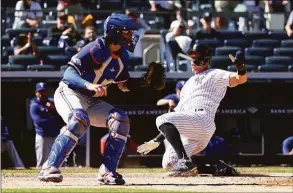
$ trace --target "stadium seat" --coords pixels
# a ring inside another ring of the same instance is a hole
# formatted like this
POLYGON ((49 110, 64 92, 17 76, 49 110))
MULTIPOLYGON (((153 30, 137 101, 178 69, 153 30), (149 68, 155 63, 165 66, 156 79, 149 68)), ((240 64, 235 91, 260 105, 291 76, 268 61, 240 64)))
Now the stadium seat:
POLYGON ((293 57, 293 48, 285 48, 279 47, 281 48, 274 48, 274 55, 277 56, 288 56, 293 57))
POLYGON ((241 47, 229 46, 225 46, 223 47, 217 47, 215 51, 215 54, 216 56, 221 55, 226 55, 226 56, 230 54, 235 55, 237 51, 243 50, 242 49, 241 47))
POLYGON ((35 64, 33 65, 28 65, 27 67, 27 71, 53 71, 57 70, 56 66, 52 65, 47 65, 35 64))
POLYGON ((281 47, 293 47, 293 39, 290 39, 286 40, 282 40, 281 43, 281 47))
POLYGON ((139 65, 134 67, 134 71, 147 71, 148 67, 148 66, 143 65, 139 65))
POLYGON ((7 56, 14 55, 14 48, 12 47, 4 47, 2 50, 3 55, 9 57, 7 56))
POLYGON ((42 46, 43 44, 43 38, 39 36, 34 36, 33 39, 34 43, 38 46, 42 46))
POLYGON ((262 65, 258 66, 258 71, 261 72, 284 72, 288 71, 288 67, 287 65, 271 64, 264 64, 266 65, 262 65))
POLYGON ((43 64, 50 65, 58 66, 67 65, 67 64, 70 60, 70 57, 63 55, 48 55, 48 56, 44 58, 43 63, 43 64))
POLYGON ((262 39, 269 38, 269 36, 267 32, 263 31, 246 31, 248 32, 244 32, 243 34, 245 38, 245 39, 249 39, 253 40, 258 39, 262 39))
POLYGON ((60 54, 64 54, 64 50, 63 48, 59 48, 54 46, 39 46, 38 49, 39 47, 40 55, 43 56, 48 55, 52 55, 56 54, 56 55, 60 54))
POLYGON ((26 71, 26 66, 17 64, 3 64, 5 65, 1 65, 1 70, 4 71, 26 71))
POLYGON ((143 62, 142 57, 136 57, 130 56, 127 63, 128 64, 128 68, 130 71, 134 70, 134 67, 140 65, 142 65, 143 62))
POLYGON ((39 57, 31 55, 15 55, 17 56, 11 55, 13 56, 9 56, 9 64, 17 64, 26 66, 28 65, 35 64, 39 64, 40 62, 40 61, 39 57))
POLYGON ((278 47, 280 46, 280 42, 279 40, 271 39, 255 39, 257 40, 253 40, 252 47, 264 47, 269 48, 267 47, 273 48, 278 47))
POLYGON ((270 57, 266 57, 265 60, 265 64, 282 64, 287 65, 285 64, 289 65, 293 63, 293 58, 288 56, 268 56, 270 57))
POLYGON ((211 62, 210 67, 213 68, 223 69, 227 69, 227 66, 233 65, 233 64, 229 57, 227 56, 213 56, 211 60, 211 62))
POLYGON ((245 59, 246 63, 245 61, 246 65, 250 64, 248 65, 260 65, 265 63, 265 57, 261 56, 249 56, 251 55, 245 57, 245 59))
POLYGON ((269 31, 268 34, 270 38, 275 39, 281 40, 286 39, 288 39, 288 36, 286 32, 282 31, 269 31))
POLYGON ((1 64, 7 64, 8 62, 8 56, 1 55, 1 64))
POLYGON ((197 40, 196 39, 195 44, 199 44, 199 43, 208 45, 209 46, 213 48, 219 47, 224 45, 223 41, 216 39, 199 39, 201 40, 197 40))
POLYGON ((248 47, 252 46, 251 45, 251 41, 250 40, 242 39, 228 39, 224 41, 224 45, 227 46, 235 46, 243 48, 248 47))
POLYGON ((248 47, 250 48, 246 48, 245 51, 245 55, 258 56, 272 56, 273 54, 273 50, 272 48, 260 47, 248 47))
POLYGON ((7 47, 11 46, 9 37, 7 36, 2 36, 1 39, 1 47, 7 47))
POLYGON ((65 54, 70 57, 75 56, 73 55, 77 54, 77 50, 76 47, 66 47, 65 50, 65 54))
POLYGON ((30 28, 26 28, 16 29, 8 28, 7 30, 6 28, 6 33, 7 33, 10 39, 13 39, 11 38, 16 37, 20 34, 25 34, 29 32, 33 32, 34 33, 38 31, 35 29, 30 28))
MULTIPOLYGON (((258 71, 258 66, 256 65, 251 65, 247 64, 249 65, 245 65, 247 69, 248 72, 254 72, 258 71)), ((236 72, 237 70, 236 66, 235 65, 231 65, 227 67, 227 70, 232 72, 236 72)))
POLYGON ((243 33, 239 31, 235 31, 223 30, 224 31, 219 31, 221 39, 239 39, 244 37, 243 33))

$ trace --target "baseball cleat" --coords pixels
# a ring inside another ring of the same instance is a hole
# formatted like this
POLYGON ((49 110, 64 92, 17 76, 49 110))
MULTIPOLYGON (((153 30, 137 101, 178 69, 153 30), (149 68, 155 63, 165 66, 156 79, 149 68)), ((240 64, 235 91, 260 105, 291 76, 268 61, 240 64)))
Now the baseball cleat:
POLYGON ((110 172, 106 172, 108 173, 102 174, 104 175, 98 174, 98 181, 100 184, 109 185, 123 185, 125 184, 125 180, 123 178, 121 174, 117 173, 114 174, 110 172))
POLYGON ((214 175, 217 176, 238 176, 241 174, 238 171, 231 166, 225 163, 224 161, 220 160, 217 163, 217 169, 214 175))
POLYGON ((45 169, 43 169, 41 170, 38 176, 38 178, 40 181, 49 182, 53 182, 58 183, 63 181, 63 177, 60 170, 57 168, 53 167, 49 167, 45 169))
POLYGON ((177 163, 173 166, 173 170, 170 172, 169 172, 168 176, 173 177, 194 177, 198 175, 197 167, 196 166, 192 161, 191 159, 187 160, 183 158, 181 159, 179 159, 177 163))

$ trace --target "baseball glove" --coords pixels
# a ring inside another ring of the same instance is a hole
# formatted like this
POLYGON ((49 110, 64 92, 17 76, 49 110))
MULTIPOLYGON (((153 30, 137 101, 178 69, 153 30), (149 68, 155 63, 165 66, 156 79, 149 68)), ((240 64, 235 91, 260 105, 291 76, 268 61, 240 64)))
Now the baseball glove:
POLYGON ((151 86, 157 90, 161 90, 165 88, 165 79, 166 75, 165 74, 165 70, 162 63, 158 62, 151 62, 148 67, 146 74, 143 75, 144 80, 146 83, 147 84, 151 86))

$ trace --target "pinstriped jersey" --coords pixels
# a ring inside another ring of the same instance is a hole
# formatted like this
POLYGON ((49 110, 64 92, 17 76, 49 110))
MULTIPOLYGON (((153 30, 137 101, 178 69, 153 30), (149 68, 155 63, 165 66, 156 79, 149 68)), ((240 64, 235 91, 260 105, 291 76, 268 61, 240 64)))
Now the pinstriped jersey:
POLYGON ((215 114, 219 105, 221 101, 224 97, 228 86, 229 86, 229 78, 232 73, 224 70, 218 69, 210 69, 194 75, 186 82, 181 91, 180 96, 180 100, 178 104, 174 110, 177 112, 184 111, 194 111, 201 108, 205 110, 211 117, 215 117, 215 114))

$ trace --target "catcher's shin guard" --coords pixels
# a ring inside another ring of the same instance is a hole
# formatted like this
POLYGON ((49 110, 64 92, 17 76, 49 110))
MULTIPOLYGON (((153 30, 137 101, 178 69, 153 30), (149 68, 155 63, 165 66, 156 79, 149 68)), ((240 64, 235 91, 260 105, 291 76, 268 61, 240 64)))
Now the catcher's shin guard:
POLYGON ((111 111, 108 118, 108 126, 110 129, 110 134, 107 140, 104 154, 103 163, 103 164, 100 169, 99 173, 102 175, 107 172, 117 173, 116 172, 117 168, 124 149, 126 141, 127 141, 127 136, 129 133, 130 125, 128 116, 118 109, 115 108, 111 110, 111 111))
POLYGON ((48 161, 48 166, 52 166, 58 168, 62 165, 64 161, 69 155, 77 144, 79 138, 83 136, 86 130, 89 126, 90 125, 88 116, 86 112, 82 109, 75 109, 70 115, 66 130, 57 137, 51 149, 50 156, 49 154, 48 161))

